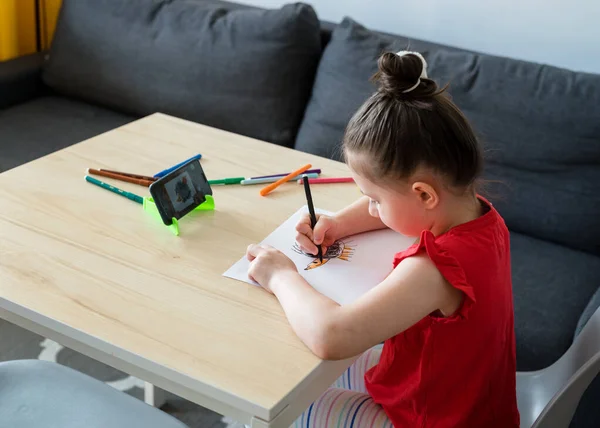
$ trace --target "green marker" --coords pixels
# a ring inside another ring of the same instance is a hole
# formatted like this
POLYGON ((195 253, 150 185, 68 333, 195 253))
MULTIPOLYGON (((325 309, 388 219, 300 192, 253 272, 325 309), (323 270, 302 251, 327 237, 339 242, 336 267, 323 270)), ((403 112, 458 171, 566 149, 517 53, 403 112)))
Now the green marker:
POLYGON ((241 181, 245 180, 245 177, 231 177, 233 178, 228 178, 212 180, 208 180, 209 185, 222 185, 239 184, 242 182, 241 181))
POLYGON ((140 204, 143 204, 143 198, 140 196, 133 193, 122 190, 94 178, 86 175, 85 180, 91 183, 110 191, 125 197, 131 200, 140 204))

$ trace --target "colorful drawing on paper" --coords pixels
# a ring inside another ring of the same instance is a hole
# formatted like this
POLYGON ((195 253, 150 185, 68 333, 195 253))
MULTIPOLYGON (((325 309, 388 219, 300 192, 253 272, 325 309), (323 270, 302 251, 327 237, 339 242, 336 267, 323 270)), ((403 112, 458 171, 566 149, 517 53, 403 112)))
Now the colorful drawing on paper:
MULTIPOLYGON (((404 250, 413 244, 415 238, 401 235, 390 229, 377 230, 345 237, 335 243, 325 251, 323 265, 315 255, 303 253, 298 247, 294 248, 294 238, 297 224, 308 211, 307 205, 300 208, 272 232, 262 240, 260 244, 269 245, 281 251, 293 261, 301 276, 316 290, 341 305, 351 303, 385 279, 393 268, 392 263, 396 253, 404 250)), ((258 286, 248 275, 250 263, 247 257, 244 255, 225 272, 224 276, 258 286)), ((334 213, 316 209, 317 214, 334 215, 334 213)), ((239 247, 240 256, 244 250, 239 247)))
POLYGON ((292 249, 298 253, 315 259, 306 266, 304 270, 312 270, 324 265, 330 260, 335 259, 339 259, 345 261, 350 261, 356 247, 350 244, 352 243, 341 240, 338 240, 328 247, 326 251, 323 255, 323 261, 321 262, 315 255, 305 252, 295 243, 292 249))

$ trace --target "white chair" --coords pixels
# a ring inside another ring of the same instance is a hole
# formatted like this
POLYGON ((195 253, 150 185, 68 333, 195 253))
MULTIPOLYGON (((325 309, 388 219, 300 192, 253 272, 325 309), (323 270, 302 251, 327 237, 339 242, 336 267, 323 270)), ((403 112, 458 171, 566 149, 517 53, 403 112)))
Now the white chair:
POLYGON ((58 364, 40 360, 17 360, 13 361, 0 362, 0 427, 21 428, 35 428, 39 427, 50 428, 129 428, 133 427, 156 428, 187 428, 186 425, 167 414, 105 384, 84 374, 58 364))
POLYGON ((568 428, 581 398, 586 389, 600 371, 600 308, 598 308, 569 348, 562 357, 549 367, 541 370, 529 372, 517 372, 517 398, 521 419, 521 428, 568 428))

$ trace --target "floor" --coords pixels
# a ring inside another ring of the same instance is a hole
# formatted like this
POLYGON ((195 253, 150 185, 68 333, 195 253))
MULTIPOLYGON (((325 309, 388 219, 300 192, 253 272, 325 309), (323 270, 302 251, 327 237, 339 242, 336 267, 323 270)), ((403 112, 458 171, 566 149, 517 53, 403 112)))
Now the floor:
MULTIPOLYGON (((0 319, 0 361, 20 359, 38 359, 56 362, 80 371, 105 382, 117 389, 125 392, 143 400, 143 381, 126 374, 47 339, 0 319)), ((167 393, 167 402, 162 409, 183 422, 191 428, 238 428, 243 426, 211 411, 171 394, 167 393)))

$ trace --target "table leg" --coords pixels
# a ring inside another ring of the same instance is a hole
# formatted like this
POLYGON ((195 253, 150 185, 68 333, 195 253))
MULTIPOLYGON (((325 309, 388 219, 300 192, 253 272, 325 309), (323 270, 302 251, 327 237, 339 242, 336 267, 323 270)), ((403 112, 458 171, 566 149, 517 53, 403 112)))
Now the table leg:
POLYGON ((154 407, 159 408, 163 406, 166 401, 165 396, 165 392, 151 383, 145 381, 144 392, 144 401, 148 404, 154 407))
MULTIPOLYGON (((251 423, 250 425, 246 425, 245 424, 246 428, 270 428, 275 426, 280 427, 281 427, 281 421, 278 422, 274 421, 268 422, 255 416, 251 418, 251 423)), ((285 427, 286 428, 290 425, 286 424, 285 427)))

